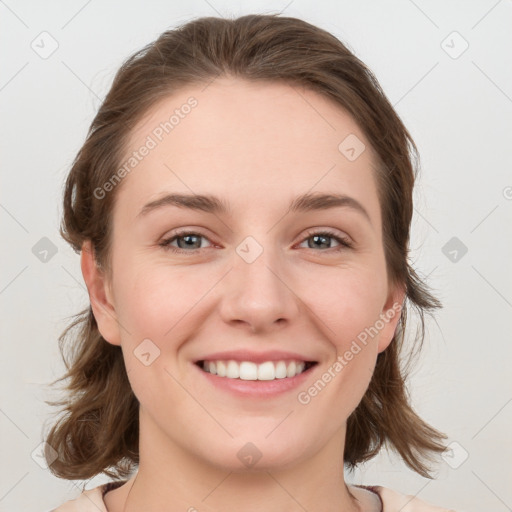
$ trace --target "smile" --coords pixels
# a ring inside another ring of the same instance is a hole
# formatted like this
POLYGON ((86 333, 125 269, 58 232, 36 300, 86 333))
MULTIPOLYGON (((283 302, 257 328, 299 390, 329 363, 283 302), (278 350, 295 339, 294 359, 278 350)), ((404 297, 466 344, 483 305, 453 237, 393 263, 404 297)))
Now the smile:
POLYGON ((249 381, 270 381, 280 379, 292 378, 304 372, 316 364, 316 362, 311 362, 295 360, 291 360, 267 361, 260 364, 250 361, 221 360, 211 361, 202 360, 196 363, 202 370, 208 373, 229 379, 235 379, 249 381))

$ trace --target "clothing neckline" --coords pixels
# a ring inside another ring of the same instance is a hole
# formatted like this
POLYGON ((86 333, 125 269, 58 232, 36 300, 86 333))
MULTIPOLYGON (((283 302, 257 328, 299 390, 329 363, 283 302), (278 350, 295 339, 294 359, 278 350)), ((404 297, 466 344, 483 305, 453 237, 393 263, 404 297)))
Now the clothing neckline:
MULTIPOLYGON (((114 481, 101 485, 101 494, 103 502, 105 496, 108 492, 117 489, 129 481, 127 480, 118 480, 114 481)), ((380 503, 380 507, 379 512, 383 512, 383 503, 382 498, 376 488, 376 486, 357 484, 350 484, 349 487, 356 487, 364 489, 369 491, 373 493, 378 499, 380 503)))

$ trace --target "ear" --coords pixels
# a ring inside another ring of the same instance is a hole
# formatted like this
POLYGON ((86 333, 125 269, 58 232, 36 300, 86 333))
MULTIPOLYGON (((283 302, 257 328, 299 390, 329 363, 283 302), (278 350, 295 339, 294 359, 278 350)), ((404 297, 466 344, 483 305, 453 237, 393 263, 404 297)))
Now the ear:
POLYGON ((98 329, 105 340, 114 345, 120 345, 120 331, 109 282, 104 272, 98 268, 95 258, 94 251, 90 240, 83 242, 81 253, 81 268, 84 280, 88 289, 89 297, 94 316, 98 325, 98 329))
POLYGON ((393 339, 398 323, 400 319, 406 294, 405 285, 403 284, 396 284, 391 288, 380 316, 385 325, 380 331, 378 347, 378 353, 383 352, 389 345, 393 339))

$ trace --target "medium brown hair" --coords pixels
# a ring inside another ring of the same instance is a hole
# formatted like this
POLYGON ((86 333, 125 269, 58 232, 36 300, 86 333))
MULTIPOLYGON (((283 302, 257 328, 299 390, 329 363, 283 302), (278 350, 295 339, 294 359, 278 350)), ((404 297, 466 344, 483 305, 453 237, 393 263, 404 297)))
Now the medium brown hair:
MULTIPOLYGON (((299 19, 271 14, 244 16, 234 19, 203 17, 161 34, 156 40, 127 59, 116 74, 112 86, 93 121, 84 144, 75 158, 65 184, 61 235, 79 253, 85 240, 91 240, 98 267, 109 274, 113 205, 122 183, 103 198, 96 197, 94 191, 108 181, 121 164, 128 139, 136 123, 161 99, 190 84, 207 84, 219 76, 231 76, 246 80, 280 82, 307 88, 331 100, 354 118, 372 146, 378 160, 375 172, 382 216, 382 233, 389 282, 404 285, 406 297, 398 326, 391 344, 378 355, 373 377, 359 405, 348 418, 343 461, 351 469, 375 456, 384 444, 395 450, 410 468, 425 477, 432 478, 427 463, 446 448, 441 441, 447 437, 422 420, 411 406, 405 382, 413 351, 420 351, 424 338, 424 314, 442 306, 408 262, 409 233, 413 209, 412 191, 419 167, 419 156, 414 142, 372 73, 349 49, 330 33, 299 19), (412 305, 420 320, 407 365, 402 358, 407 311, 412 305)), ((59 346, 68 372, 57 382, 68 379, 65 399, 49 404, 62 406, 64 414, 52 427, 45 441, 59 454, 49 467, 56 476, 69 479, 88 479, 99 473, 118 478, 128 476, 138 463, 138 402, 129 384, 120 347, 108 343, 100 334, 90 306, 78 314, 59 338, 59 346)))

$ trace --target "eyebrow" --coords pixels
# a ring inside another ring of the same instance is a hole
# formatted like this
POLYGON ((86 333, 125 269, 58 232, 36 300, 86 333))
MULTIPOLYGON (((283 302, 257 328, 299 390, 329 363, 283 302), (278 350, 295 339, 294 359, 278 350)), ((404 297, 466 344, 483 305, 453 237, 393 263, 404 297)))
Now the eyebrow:
MULTIPOLYGON (((188 209, 202 211, 213 214, 222 214, 227 215, 231 213, 229 205, 218 197, 210 195, 186 194, 167 194, 162 197, 145 204, 137 216, 137 218, 143 217, 156 210, 164 207, 173 206, 188 209)), ((367 211, 361 203, 354 198, 343 194, 307 193, 294 198, 288 207, 288 212, 297 212, 318 211, 341 207, 345 208, 349 208, 361 214, 371 223, 370 217, 367 211)))

